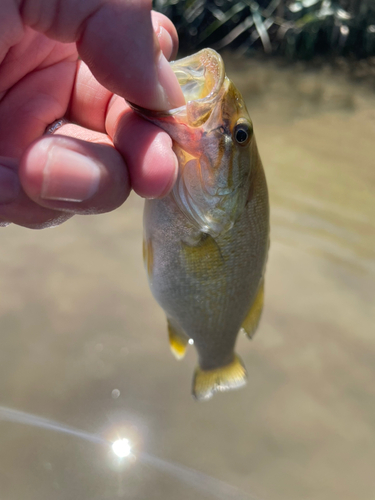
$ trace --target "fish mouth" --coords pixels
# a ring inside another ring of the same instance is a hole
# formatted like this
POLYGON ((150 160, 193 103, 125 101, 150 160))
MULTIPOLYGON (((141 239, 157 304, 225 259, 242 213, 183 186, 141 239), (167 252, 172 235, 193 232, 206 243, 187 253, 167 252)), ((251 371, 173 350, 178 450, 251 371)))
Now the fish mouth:
MULTIPOLYGON (((170 64, 177 78, 186 101, 186 118, 189 125, 195 127, 202 125, 207 119, 216 103, 220 97, 225 75, 224 65, 221 56, 215 51, 211 49, 203 49, 197 53, 170 64)), ((181 109, 172 110, 173 114, 178 113, 181 109)))
POLYGON ((212 49, 206 48, 194 54, 170 63, 182 90, 186 104, 177 108, 166 111, 155 111, 146 109, 128 101, 129 106, 136 112, 145 118, 157 124, 170 133, 169 127, 165 126, 159 120, 166 117, 174 117, 178 116, 178 122, 184 122, 193 127, 197 127, 203 124, 209 116, 214 106, 220 97, 225 75, 224 63, 220 55, 212 49))
POLYGON ((204 49, 194 54, 180 60, 171 62, 171 66, 177 78, 183 92, 186 102, 195 101, 199 104, 203 104, 216 96, 220 89, 223 83, 225 75, 224 66, 221 56, 217 52, 212 49, 204 49))

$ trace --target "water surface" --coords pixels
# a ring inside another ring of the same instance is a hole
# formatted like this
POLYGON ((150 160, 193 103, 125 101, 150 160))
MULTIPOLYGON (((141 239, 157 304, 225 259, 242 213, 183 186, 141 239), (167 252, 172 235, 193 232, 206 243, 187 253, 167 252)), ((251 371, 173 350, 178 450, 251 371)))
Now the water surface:
MULTIPOLYGON (((149 292, 141 260, 142 200, 134 196, 120 209, 109 215, 75 218, 60 228, 38 232, 12 226, 1 230, 0 275, 0 324, 1 330, 0 405, 37 415, 107 439, 131 436, 138 449, 172 463, 210 475, 264 500, 368 500, 375 497, 375 299, 375 215, 374 184, 375 97, 364 87, 356 86, 328 69, 308 73, 297 67, 280 69, 275 64, 231 61, 229 72, 245 95, 270 187, 272 234, 266 285, 266 305, 262 323, 252 343, 241 337, 237 348, 249 371, 249 384, 238 392, 217 395, 211 402, 197 404, 190 396, 191 379, 197 358, 192 347, 184 361, 178 363, 169 352, 164 316, 149 292)), ((0 497, 5 500, 69 500, 108 500, 122 497, 131 500, 183 500, 215 498, 220 485, 210 494, 165 469, 141 462, 119 464, 109 447, 55 431, 0 419, 0 497)))

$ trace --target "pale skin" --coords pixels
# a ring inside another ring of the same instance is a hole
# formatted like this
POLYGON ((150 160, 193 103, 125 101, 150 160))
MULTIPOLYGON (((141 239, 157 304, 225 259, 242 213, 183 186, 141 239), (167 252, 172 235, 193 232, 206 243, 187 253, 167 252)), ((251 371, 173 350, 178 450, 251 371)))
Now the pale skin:
POLYGON ((0 225, 5 226, 12 223, 31 228, 42 228, 59 224, 76 214, 101 213, 113 210, 124 202, 133 188, 142 197, 162 197, 172 189, 177 172, 177 161, 172 149, 172 141, 166 132, 135 115, 126 104, 125 99, 145 108, 157 110, 170 109, 184 104, 183 94, 166 60, 176 56, 178 42, 175 27, 166 17, 151 11, 152 0, 0 0, 0 225), (55 135, 45 135, 46 126, 64 116, 73 123, 63 125, 55 135))

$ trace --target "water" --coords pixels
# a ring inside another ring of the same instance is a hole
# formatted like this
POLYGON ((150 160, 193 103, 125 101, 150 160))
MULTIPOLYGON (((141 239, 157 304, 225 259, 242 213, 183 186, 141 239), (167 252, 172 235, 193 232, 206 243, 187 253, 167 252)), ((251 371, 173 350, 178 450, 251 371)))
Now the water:
POLYGON ((72 428, 51 420, 17 410, 0 406, 0 421, 7 421, 41 428, 71 435, 90 442, 95 443, 108 444, 108 441, 100 437, 100 436, 72 428))
POLYGON ((0 258, 0 405, 15 408, 105 439, 109 446, 66 434, 6 421, 0 421, 0 496, 6 500, 64 500, 77 497, 83 500, 148 499, 208 500, 221 491, 220 483, 212 483, 205 476, 216 478, 253 497, 269 500, 367 500, 375 496, 375 387, 375 309, 375 224, 374 171, 375 97, 365 88, 347 83, 339 74, 302 72, 298 68, 281 70, 270 64, 239 65, 235 60, 230 71, 246 96, 270 189, 272 234, 266 282, 266 306, 260 328, 252 342, 240 337, 237 348, 249 371, 249 384, 240 391, 219 395, 206 404, 197 404, 190 397, 191 378, 196 364, 194 346, 189 347, 186 359, 178 363, 169 352, 164 316, 149 293, 141 257, 142 201, 134 196, 116 213, 95 217, 77 217, 57 229, 35 232, 11 226, 3 230, 0 258), (139 450, 184 470, 198 473, 191 482, 176 469, 141 460, 120 468, 109 443, 128 436, 139 450), (192 483, 205 485, 198 492, 192 483))
POLYGON ((170 462, 144 452, 140 453, 136 456, 132 454, 132 449, 131 442, 126 438, 121 438, 112 442, 96 434, 88 433, 84 431, 70 427, 55 421, 14 409, 0 406, 0 421, 6 421, 36 427, 69 435, 93 443, 105 445, 111 445, 112 452, 120 459, 117 465, 121 465, 121 460, 129 459, 130 461, 137 460, 143 463, 147 463, 164 473, 174 476, 180 481, 195 489, 199 492, 207 493, 212 497, 218 500, 257 500, 236 488, 196 470, 185 467, 177 463, 170 462))
POLYGON ((195 489, 200 494, 206 494, 210 497, 220 500, 261 500, 249 495, 235 487, 201 472, 184 466, 161 459, 157 457, 146 454, 142 454, 142 461, 150 464, 162 472, 175 477, 182 483, 186 484, 191 488, 195 489))

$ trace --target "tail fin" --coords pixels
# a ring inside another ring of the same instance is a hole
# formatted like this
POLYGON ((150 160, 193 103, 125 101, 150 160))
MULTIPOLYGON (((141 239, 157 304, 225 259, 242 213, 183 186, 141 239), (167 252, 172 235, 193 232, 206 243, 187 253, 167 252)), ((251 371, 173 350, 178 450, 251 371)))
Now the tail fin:
POLYGON ((234 360, 229 365, 211 370, 202 370, 199 366, 195 372, 193 382, 193 397, 198 400, 208 400, 213 396, 215 392, 224 391, 240 388, 246 384, 247 375, 246 370, 240 358, 235 355, 234 360))

